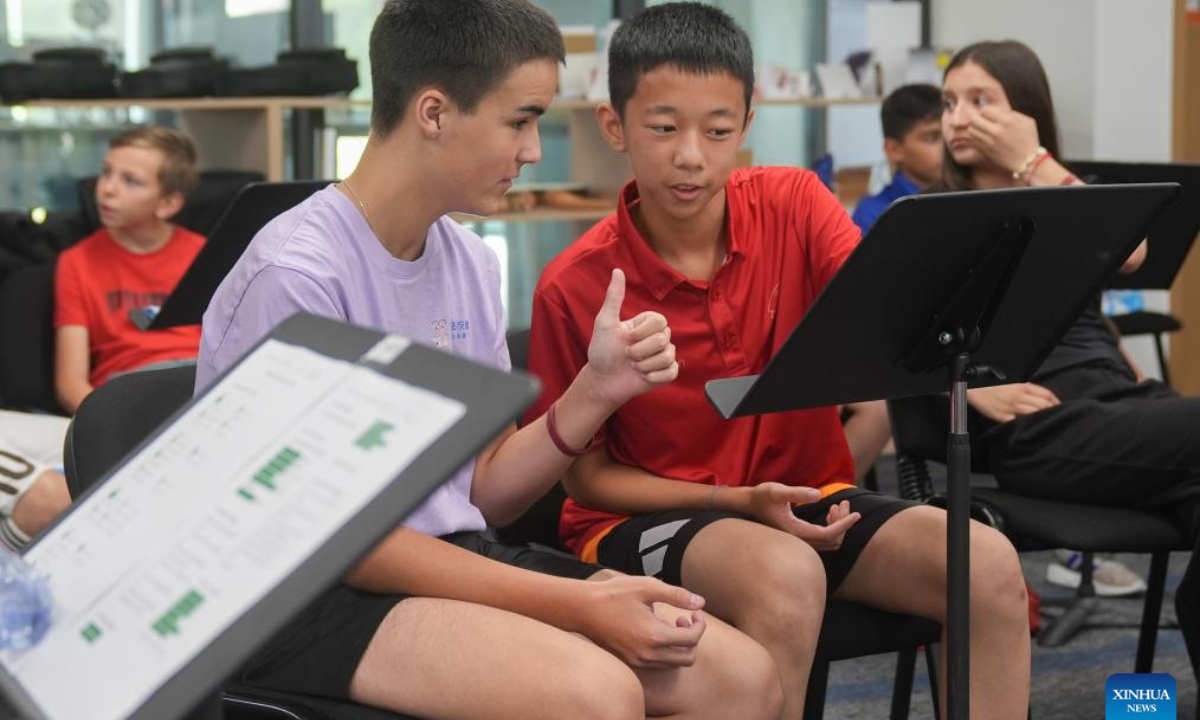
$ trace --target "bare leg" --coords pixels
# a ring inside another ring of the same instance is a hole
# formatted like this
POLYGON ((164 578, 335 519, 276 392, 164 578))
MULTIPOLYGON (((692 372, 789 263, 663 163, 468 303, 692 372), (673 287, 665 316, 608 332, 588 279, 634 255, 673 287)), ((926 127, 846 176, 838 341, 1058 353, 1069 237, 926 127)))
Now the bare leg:
POLYGON ((698 532, 684 553, 682 577, 684 586, 706 598, 706 609, 727 621, 763 646, 775 661, 783 690, 782 720, 795 720, 802 715, 806 689, 824 612, 826 591, 824 567, 816 553, 808 544, 790 535, 757 523, 738 519, 716 521, 698 532))
POLYGON ((436 720, 477 720, 484 717, 499 720, 553 720, 568 715, 586 720, 630 720, 644 717, 644 698, 636 675, 613 656, 580 637, 524 617, 485 606, 440 599, 412 598, 398 604, 379 627, 352 678, 350 695, 356 702, 436 720))
MULTIPOLYGON (((446 600, 418 598, 402 601, 387 617, 370 644, 351 682, 351 697, 358 702, 436 720, 531 720, 563 718, 615 720, 667 717, 701 720, 724 720, 731 717, 770 720, 778 712, 780 692, 771 658, 748 638, 710 617, 695 666, 676 670, 634 672, 614 656, 581 637, 531 619, 489 607, 446 600)), ((662 617, 675 617, 681 612, 668 606, 655 606, 662 617)))
MULTIPOLYGON (((766 650, 754 640, 710 614, 706 613, 707 626, 695 664, 690 668, 667 671, 637 671, 644 690, 647 717, 662 717, 725 720, 730 718, 772 720, 778 717, 783 700, 778 671, 772 658, 766 650)), ((655 611, 662 617, 672 620, 683 612, 668 605, 656 604, 655 611)))
POLYGON ((65 476, 55 470, 46 470, 33 480, 33 484, 19 499, 13 509, 12 520, 22 532, 31 537, 39 533, 70 505, 71 501, 67 488, 65 476))
MULTIPOLYGON (((1030 679, 1030 651, 1026 589, 1016 553, 1007 539, 991 528, 971 522, 970 616, 971 716, 980 720, 995 718, 1018 719, 1027 716, 1030 679)), ((943 511, 929 507, 915 507, 900 512, 883 525, 864 550, 835 597, 887 610, 931 618, 946 623, 946 517, 943 511)))

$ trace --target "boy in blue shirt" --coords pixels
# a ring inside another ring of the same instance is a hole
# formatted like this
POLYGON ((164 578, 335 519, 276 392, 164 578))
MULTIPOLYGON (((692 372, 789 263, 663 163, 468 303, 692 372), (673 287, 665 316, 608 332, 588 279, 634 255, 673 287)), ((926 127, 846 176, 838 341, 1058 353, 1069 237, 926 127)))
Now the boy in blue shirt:
MULTIPOLYGON (((884 150, 893 174, 891 183, 879 193, 861 198, 852 215, 852 219, 864 235, 892 202, 900 198, 920 192, 940 179, 943 156, 943 145, 940 121, 942 101, 940 88, 926 84, 909 84, 896 89, 884 101, 881 108, 882 129, 885 137, 884 150)), ((846 406, 845 432, 856 466, 856 480, 861 481, 883 453, 891 438, 890 424, 885 403, 881 401, 867 401, 846 406)))
POLYGON ((940 89, 927 84, 909 84, 894 90, 883 102, 881 112, 885 154, 893 171, 893 181, 878 194, 861 198, 851 218, 865 234, 887 207, 897 199, 920 192, 940 179, 943 156, 943 146, 940 119, 942 103, 940 89))

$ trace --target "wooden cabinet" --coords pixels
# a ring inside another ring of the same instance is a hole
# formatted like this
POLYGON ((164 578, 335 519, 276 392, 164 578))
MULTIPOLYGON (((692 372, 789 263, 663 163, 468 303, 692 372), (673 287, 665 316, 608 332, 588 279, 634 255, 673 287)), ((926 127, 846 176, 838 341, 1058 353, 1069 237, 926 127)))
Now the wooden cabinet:
MULTIPOLYGON (((1187 12, 1184 0, 1175 0, 1175 48, 1173 102, 1173 157, 1176 162, 1200 162, 1200 52, 1200 17, 1195 11, 1187 12)), ((1169 357, 1171 378, 1176 388, 1185 395, 1200 396, 1200 250, 1194 246, 1188 260, 1181 270, 1171 290, 1171 312, 1183 323, 1183 330, 1171 336, 1169 357)))

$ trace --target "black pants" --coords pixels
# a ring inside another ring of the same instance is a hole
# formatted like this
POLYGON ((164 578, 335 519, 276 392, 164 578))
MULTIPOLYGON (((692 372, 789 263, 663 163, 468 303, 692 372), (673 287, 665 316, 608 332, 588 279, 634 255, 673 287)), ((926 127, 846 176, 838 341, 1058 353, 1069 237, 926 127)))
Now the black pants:
MULTIPOLYGON (((1200 398, 1183 397, 1155 380, 1138 384, 1116 367, 1095 366, 1071 368, 1038 382, 1057 394, 1062 405, 989 428, 982 438, 993 471, 1002 489, 1021 495, 1076 503, 1137 508, 1171 515, 1178 520, 1200 552, 1200 398)), ((1177 613, 1194 671, 1200 666, 1200 554, 1195 552, 1176 595, 1177 613)))

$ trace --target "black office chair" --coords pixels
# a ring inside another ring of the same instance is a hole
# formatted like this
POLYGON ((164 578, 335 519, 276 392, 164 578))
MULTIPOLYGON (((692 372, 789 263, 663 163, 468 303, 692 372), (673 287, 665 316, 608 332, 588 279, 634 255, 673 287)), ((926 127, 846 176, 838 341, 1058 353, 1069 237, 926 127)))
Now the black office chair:
POLYGON ((56 398, 53 373, 54 364, 53 295, 55 264, 50 263, 25 267, 11 273, 0 285, 0 363, 0 395, 6 407, 34 409, 57 414, 65 414, 56 398))
MULTIPOLYGON (((192 397, 195 375, 194 366, 131 373, 115 377, 91 393, 80 406, 68 431, 64 451, 65 472, 72 498, 78 498, 192 397)), ((222 707, 225 720, 417 720, 410 717, 351 703, 310 696, 268 691, 232 680, 223 687, 222 707)))
MULTIPOLYGON (((1050 647, 1061 645, 1081 628, 1097 604, 1092 576, 1092 559, 1097 552, 1151 553, 1151 567, 1143 609, 1134 673, 1151 672, 1170 552, 1192 550, 1178 524, 1164 516, 1130 509, 1048 501, 1009 493, 997 488, 972 488, 972 516, 1001 530, 1020 551, 1069 548, 1083 553, 1080 588, 1072 605, 1038 635, 1039 644, 1050 647)), ((927 462, 945 463, 946 428, 949 424, 949 401, 945 395, 930 395, 888 401, 902 496, 925 502, 935 498, 927 462)), ((974 469, 986 472, 987 468, 980 463, 974 469)), ((978 438, 977 427, 971 427, 972 436, 978 438)))
MULTIPOLYGON (((818 720, 822 719, 830 662, 892 652, 899 653, 893 691, 891 720, 902 720, 908 716, 917 647, 926 646, 933 696, 937 697, 933 655, 929 648, 940 640, 940 624, 918 617, 890 613, 847 602, 831 601, 827 608, 809 681, 803 720, 818 720)), ((498 537, 507 542, 534 544, 563 552, 558 536, 558 524, 562 503, 567 497, 561 484, 557 484, 514 523, 495 531, 498 537)), ((508 344, 513 368, 525 369, 528 357, 529 331, 525 329, 508 333, 508 344)))
MULTIPOLYGON (((200 171, 197 186, 190 194, 178 214, 172 218, 172 222, 199 234, 207 236, 240 190, 249 183, 265 181, 265 175, 253 171, 216 169, 200 171)), ((78 181, 78 196, 82 218, 89 227, 88 233, 99 228, 101 224, 95 194, 97 178, 91 177, 78 181)))
POLYGON ((1177 332, 1183 328, 1182 322, 1172 314, 1140 310, 1135 312, 1111 316, 1110 318, 1122 337, 1130 337, 1140 335, 1151 335, 1154 341, 1157 360, 1162 380, 1165 385, 1170 385, 1169 369, 1163 345, 1163 336, 1177 332))

